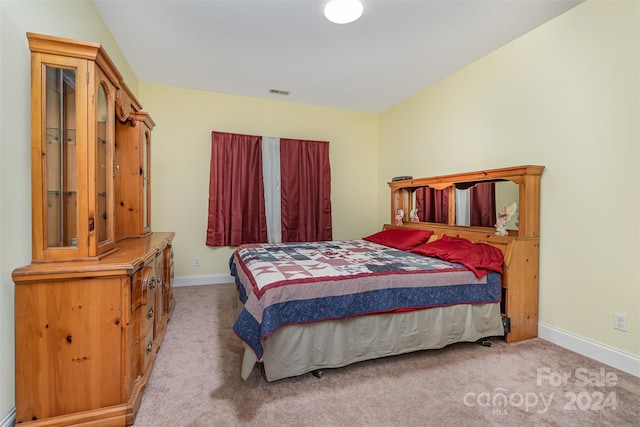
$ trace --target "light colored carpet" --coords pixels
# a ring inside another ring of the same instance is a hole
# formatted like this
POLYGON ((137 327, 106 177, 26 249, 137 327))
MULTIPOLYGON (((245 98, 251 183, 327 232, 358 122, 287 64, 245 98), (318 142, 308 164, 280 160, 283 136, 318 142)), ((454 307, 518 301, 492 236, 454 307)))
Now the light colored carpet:
POLYGON ((340 369, 327 370, 319 380, 310 374, 269 383, 264 380, 258 369, 254 370, 246 382, 240 378, 242 345, 232 329, 235 314, 236 292, 233 284, 175 288, 174 293, 177 304, 136 418, 135 427, 188 426, 447 426, 640 426, 640 379, 540 339, 510 344, 495 338, 490 348, 471 343, 455 344, 440 350, 431 350, 359 363, 340 369))

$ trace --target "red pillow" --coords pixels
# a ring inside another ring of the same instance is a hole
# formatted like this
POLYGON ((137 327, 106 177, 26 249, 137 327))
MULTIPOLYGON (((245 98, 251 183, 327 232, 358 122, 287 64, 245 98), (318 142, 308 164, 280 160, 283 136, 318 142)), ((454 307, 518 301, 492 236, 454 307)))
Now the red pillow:
POLYGON ((432 231, 426 230, 387 229, 386 229, 379 232, 363 238, 365 240, 398 249, 407 251, 428 241, 429 237, 432 235, 432 231))
POLYGON ((502 266, 504 261, 503 254, 499 249, 490 245, 483 243, 474 243, 466 239, 443 235, 441 239, 412 248, 411 252, 462 264, 474 272, 478 278, 482 277, 492 271, 502 273, 502 266))

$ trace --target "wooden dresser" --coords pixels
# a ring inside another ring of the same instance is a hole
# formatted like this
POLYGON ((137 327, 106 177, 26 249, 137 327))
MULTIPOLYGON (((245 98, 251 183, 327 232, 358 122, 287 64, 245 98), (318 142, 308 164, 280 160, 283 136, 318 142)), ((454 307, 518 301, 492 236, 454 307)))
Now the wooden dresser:
POLYGON ((172 294, 174 232, 152 232, 150 225, 150 134, 155 124, 129 90, 113 63, 99 44, 28 33, 32 68, 32 263, 12 272, 15 285, 16 425, 63 426, 70 425, 121 426, 132 425, 175 304, 172 294))
POLYGON ((79 424, 101 419, 100 425, 130 425, 139 406, 144 388, 175 304, 171 290, 173 233, 154 233, 147 237, 124 240, 118 244, 118 250, 93 262, 73 262, 35 263, 14 271, 16 307, 16 421, 20 423, 43 421, 49 423, 52 417, 58 417, 54 425, 79 424))

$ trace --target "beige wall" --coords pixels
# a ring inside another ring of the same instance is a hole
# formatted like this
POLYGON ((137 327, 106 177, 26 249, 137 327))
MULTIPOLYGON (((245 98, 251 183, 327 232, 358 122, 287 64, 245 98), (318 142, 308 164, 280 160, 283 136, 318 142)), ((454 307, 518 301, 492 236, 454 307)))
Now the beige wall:
MULTIPOLYGON (((153 229, 176 231, 177 276, 227 274, 228 249, 212 249, 204 246, 211 130, 331 140, 334 238, 357 238, 388 222, 388 179, 405 173, 420 176, 523 164, 541 164, 547 167, 542 180, 542 212, 540 321, 630 354, 639 355, 640 271, 640 233, 639 72, 639 12, 637 3, 588 2, 378 116, 140 83, 139 99, 158 124, 153 134, 153 229), (613 310, 629 314, 629 333, 611 330, 613 310), (595 205, 587 202, 595 194, 605 194, 608 202, 595 205), (201 256, 202 267, 193 268, 193 256, 201 256)), ((135 92, 139 85, 90 1, 0 1, 0 261, 0 420, 14 407, 14 289, 10 271, 31 261, 29 118, 29 53, 25 35, 27 31, 101 42, 135 92)))
POLYGON ((640 355, 640 208, 639 204, 640 190, 640 87, 640 13, 638 2, 586 2, 380 115, 379 190, 378 219, 387 220, 388 213, 386 181, 396 175, 425 176, 525 164, 538 164, 546 167, 542 177, 541 200, 540 322, 636 356, 640 355), (613 330, 613 312, 627 313, 628 332, 613 330))
POLYGON ((30 108, 30 56, 25 32, 33 32, 102 43, 124 77, 132 91, 137 91, 138 83, 134 75, 96 10, 92 2, 87 0, 27 1, 22 0, 16 1, 0 0, 0 220, 0 421, 14 408, 14 287, 10 274, 15 268, 29 263, 31 259, 30 108))
POLYGON ((381 228, 376 215, 377 203, 376 178, 377 158, 377 115, 310 106, 141 83, 140 88, 144 106, 158 124, 152 135, 152 229, 176 231, 174 249, 177 276, 229 275, 228 262, 231 248, 210 248, 205 245, 207 222, 210 148, 212 130, 258 135, 330 141, 330 158, 332 170, 333 239, 359 238, 381 228), (201 258, 201 267, 195 267, 193 261, 196 256, 201 258))

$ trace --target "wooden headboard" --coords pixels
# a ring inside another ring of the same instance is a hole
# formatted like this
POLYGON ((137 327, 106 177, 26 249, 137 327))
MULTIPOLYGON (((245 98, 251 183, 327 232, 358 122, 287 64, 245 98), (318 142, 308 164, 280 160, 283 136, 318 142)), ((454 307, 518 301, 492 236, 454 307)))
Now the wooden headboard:
POLYGON ((391 193, 391 220, 393 224, 398 208, 405 212, 404 225, 385 224, 383 228, 414 229, 430 230, 434 233, 430 240, 441 238, 443 234, 464 238, 476 242, 487 243, 501 250, 504 256, 503 275, 503 316, 506 327, 505 341, 512 342, 537 337, 538 315, 538 293, 540 221, 540 178, 544 167, 528 165, 507 168, 389 182, 391 193), (518 230, 508 230, 508 236, 495 235, 496 229, 488 227, 475 227, 455 225, 455 198, 454 193, 456 184, 488 181, 510 181, 519 185, 518 216, 518 230), (448 224, 426 222, 408 222, 408 213, 413 207, 413 191, 424 186, 450 191, 448 224))

